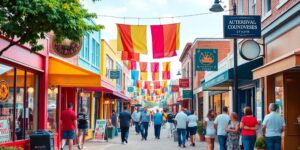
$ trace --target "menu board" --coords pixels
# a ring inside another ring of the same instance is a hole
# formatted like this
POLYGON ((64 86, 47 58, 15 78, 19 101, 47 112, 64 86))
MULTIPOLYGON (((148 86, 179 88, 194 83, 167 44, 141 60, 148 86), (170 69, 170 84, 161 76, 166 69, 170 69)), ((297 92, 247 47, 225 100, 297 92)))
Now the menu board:
POLYGON ((105 120, 96 120, 95 131, 94 136, 94 140, 101 141, 105 141, 105 133, 107 121, 105 120))

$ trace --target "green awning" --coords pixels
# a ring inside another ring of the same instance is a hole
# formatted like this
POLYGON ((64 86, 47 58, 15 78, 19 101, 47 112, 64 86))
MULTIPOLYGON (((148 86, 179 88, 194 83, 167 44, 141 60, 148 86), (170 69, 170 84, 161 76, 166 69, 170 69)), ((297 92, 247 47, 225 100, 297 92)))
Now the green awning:
MULTIPOLYGON (((230 68, 230 69, 223 72, 212 79, 207 81, 202 81, 202 87, 203 91, 220 91, 229 90, 229 88, 232 84, 233 78, 233 68, 230 68)), ((260 58, 238 66, 238 75, 239 81, 248 80, 252 80, 252 70, 263 65, 263 58, 260 58)))

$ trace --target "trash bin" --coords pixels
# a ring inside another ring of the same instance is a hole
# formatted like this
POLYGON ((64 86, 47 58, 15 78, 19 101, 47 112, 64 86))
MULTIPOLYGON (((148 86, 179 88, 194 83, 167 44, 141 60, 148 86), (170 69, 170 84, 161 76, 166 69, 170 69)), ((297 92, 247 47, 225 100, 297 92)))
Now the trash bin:
POLYGON ((44 130, 39 130, 41 131, 34 131, 30 136, 30 144, 31 150, 54 150, 54 136, 52 132, 44 130))
POLYGON ((113 127, 108 127, 107 130, 107 136, 110 140, 111 139, 115 137, 115 128, 113 127))

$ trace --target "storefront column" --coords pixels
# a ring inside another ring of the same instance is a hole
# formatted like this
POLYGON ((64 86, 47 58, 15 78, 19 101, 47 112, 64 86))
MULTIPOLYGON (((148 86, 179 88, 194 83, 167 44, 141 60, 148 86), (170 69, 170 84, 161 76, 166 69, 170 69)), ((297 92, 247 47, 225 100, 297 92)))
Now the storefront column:
POLYGON ((48 105, 48 57, 45 57, 44 62, 44 68, 45 72, 42 73, 40 77, 39 90, 39 104, 38 102, 39 107, 38 112, 39 110, 38 123, 38 128, 41 129, 47 129, 47 125, 48 105))
POLYGON ((275 83, 274 79, 275 80, 273 76, 268 76, 264 78, 265 86, 264 85, 265 91, 264 96, 265 94, 264 103, 264 114, 268 114, 268 108, 270 103, 275 102, 275 83))
POLYGON ((100 119, 103 119, 104 117, 104 105, 103 107, 104 103, 104 96, 103 92, 101 92, 100 101, 99 105, 100 103, 100 112, 99 110, 100 114, 100 119))

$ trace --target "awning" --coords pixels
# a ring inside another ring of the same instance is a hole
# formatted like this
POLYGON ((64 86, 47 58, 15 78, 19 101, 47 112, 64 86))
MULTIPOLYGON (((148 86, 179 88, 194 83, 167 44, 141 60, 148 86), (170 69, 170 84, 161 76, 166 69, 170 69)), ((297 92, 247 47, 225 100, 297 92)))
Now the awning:
POLYGON ((100 87, 101 85, 101 79, 100 75, 89 71, 82 68, 74 65, 55 56, 50 56, 49 59, 49 77, 48 81, 50 85, 57 85, 65 87, 100 87))
POLYGON ((298 67, 300 67, 300 49, 298 49, 287 54, 272 61, 260 67, 253 70, 253 79, 257 79, 274 74, 287 70, 292 69, 298 67))
MULTIPOLYGON (((229 86, 233 85, 232 84, 233 78, 233 68, 229 68, 231 69, 227 70, 213 78, 213 79, 206 81, 204 81, 201 83, 203 92, 204 91, 224 91, 229 90, 229 86)), ((238 66, 238 75, 239 81, 248 80, 252 80, 252 74, 251 70, 252 70, 262 65, 263 63, 263 58, 260 58, 238 66)))

